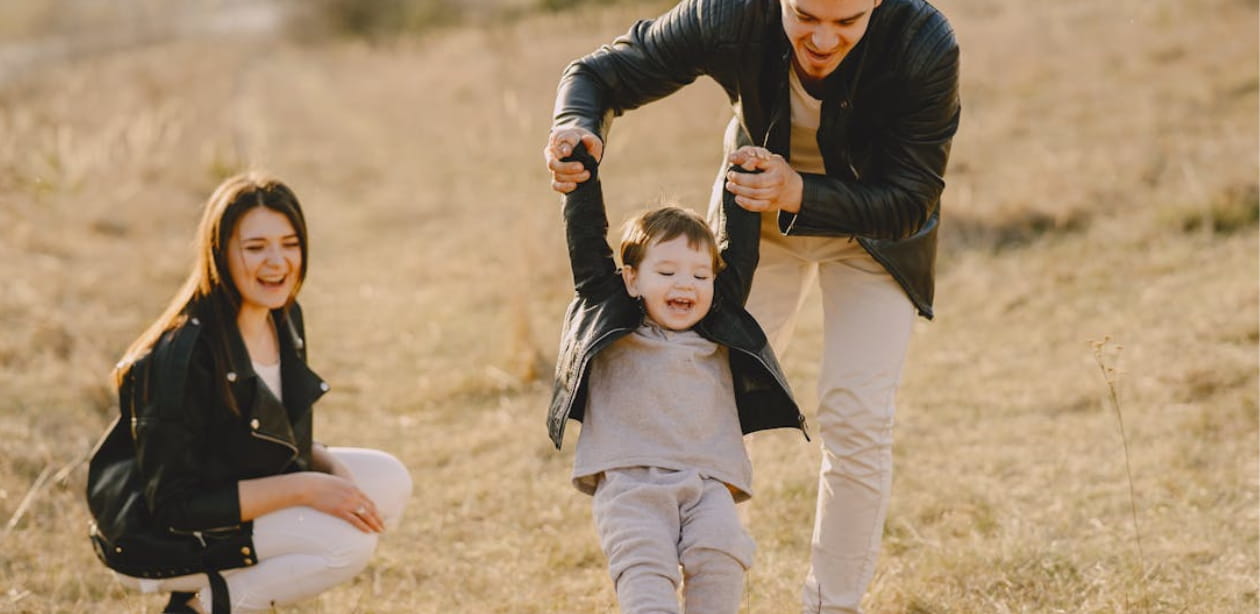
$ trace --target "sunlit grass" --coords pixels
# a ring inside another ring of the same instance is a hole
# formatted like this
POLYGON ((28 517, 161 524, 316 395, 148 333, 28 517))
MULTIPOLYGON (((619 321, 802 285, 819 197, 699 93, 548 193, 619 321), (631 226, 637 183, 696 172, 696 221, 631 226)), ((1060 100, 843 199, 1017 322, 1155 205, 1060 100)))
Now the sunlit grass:
MULTIPOLYGON (((408 463, 417 486, 405 519, 363 575, 295 612, 613 612, 615 601, 590 520, 589 500, 569 486, 573 437, 556 453, 545 437, 544 417, 560 319, 571 292, 556 197, 549 192, 541 157, 556 80, 565 63, 659 9, 634 3, 443 32, 390 44, 184 41, 54 64, 0 87, 0 438, 8 443, 0 460, 0 612, 142 612, 158 610, 160 599, 121 590, 88 547, 81 460, 114 411, 107 373, 124 347, 160 310, 185 273, 198 206, 219 179, 244 165, 268 168, 293 185, 308 211, 312 236, 312 271, 304 290, 313 368, 334 385, 317 409, 320 440, 388 449, 408 463)), ((1256 6, 1231 0, 1196 5, 1159 2, 941 2, 963 42, 963 118, 947 179, 937 321, 918 323, 898 405, 894 495, 868 611, 877 614, 1248 612, 1257 609, 1257 344, 1260 340, 1256 215, 1256 6), (1106 336, 1124 346, 1123 376, 1115 381, 1128 441, 1133 494, 1113 408, 1088 342, 1106 336), (1138 558, 1133 530, 1135 511, 1144 555, 1138 558)), ((604 169, 613 223, 661 196, 703 210, 719 156, 726 104, 718 88, 704 80, 668 100, 636 111, 614 124, 604 169)), ((744 611, 760 614, 794 611, 807 562, 818 448, 786 430, 750 439, 758 495, 742 512, 759 545, 744 611)), ((808 302, 785 366, 812 420, 821 324, 817 297, 808 302)))

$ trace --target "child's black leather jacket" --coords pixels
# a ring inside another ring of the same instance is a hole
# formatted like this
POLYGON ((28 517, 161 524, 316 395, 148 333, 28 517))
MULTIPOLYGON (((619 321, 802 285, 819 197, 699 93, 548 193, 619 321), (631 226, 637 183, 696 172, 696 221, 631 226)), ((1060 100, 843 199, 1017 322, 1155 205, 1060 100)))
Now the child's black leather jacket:
MULTIPOLYGON (((590 362, 597 352, 642 325, 644 315, 637 300, 628 294, 606 239, 608 224, 597 163, 580 145, 572 159, 582 161, 592 176, 565 197, 564 216, 569 254, 577 295, 569 305, 563 326, 548 421, 550 439, 560 449, 567 419, 583 420, 590 362)), ((716 276, 713 307, 695 329, 703 337, 728 347, 740 422, 744 433, 773 428, 794 427, 806 430, 805 419, 799 409, 765 335, 752 316, 743 308, 758 259, 759 215, 741 209, 727 191, 717 223, 718 243, 727 267, 716 276)))

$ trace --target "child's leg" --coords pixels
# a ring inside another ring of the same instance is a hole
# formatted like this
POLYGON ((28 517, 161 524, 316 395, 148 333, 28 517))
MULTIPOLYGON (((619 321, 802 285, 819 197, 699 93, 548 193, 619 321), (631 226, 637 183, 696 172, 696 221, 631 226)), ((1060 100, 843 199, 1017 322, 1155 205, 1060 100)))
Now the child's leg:
POLYGON ((702 494, 694 501, 686 502, 682 510, 681 540, 679 546, 680 558, 685 578, 683 590, 686 614, 737 614, 741 603, 746 569, 751 566, 755 549, 753 541, 739 521, 734 501, 725 484, 717 480, 705 478, 702 482, 702 494))
POLYGON ((623 614, 678 614, 677 588, 681 581, 677 546, 680 526, 678 489, 686 473, 656 468, 638 467, 607 471, 596 491, 593 504, 596 526, 603 550, 609 560, 609 571, 615 585, 620 609, 623 614))

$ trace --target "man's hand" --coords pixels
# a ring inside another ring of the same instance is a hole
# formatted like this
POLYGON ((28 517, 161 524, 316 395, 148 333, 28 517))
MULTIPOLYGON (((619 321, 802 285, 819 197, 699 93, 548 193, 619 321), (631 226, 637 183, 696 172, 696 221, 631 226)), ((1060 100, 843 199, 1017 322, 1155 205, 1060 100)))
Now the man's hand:
POLYGON ((597 162, 601 161, 603 144, 596 135, 582 128, 562 128, 551 131, 544 153, 547 167, 552 172, 552 188, 559 193, 567 193, 576 189, 578 183, 583 182, 590 178, 590 174, 581 162, 562 162, 561 160, 571 154, 579 142, 585 144, 588 151, 597 162))
POLYGON ((803 179, 787 162, 783 157, 760 147, 746 146, 738 149, 728 157, 728 163, 740 166, 749 171, 761 170, 761 173, 749 173, 727 172, 725 188, 734 194, 736 203, 747 210, 755 212, 782 210, 791 213, 799 213, 803 191, 803 179))

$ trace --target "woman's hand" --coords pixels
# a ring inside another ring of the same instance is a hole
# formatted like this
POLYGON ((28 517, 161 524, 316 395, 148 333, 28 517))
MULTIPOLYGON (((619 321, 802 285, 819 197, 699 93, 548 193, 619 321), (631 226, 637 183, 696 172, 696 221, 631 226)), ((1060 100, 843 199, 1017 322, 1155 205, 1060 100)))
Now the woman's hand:
POLYGON ((384 531, 384 523, 373 501, 355 485, 352 480, 342 476, 317 472, 305 472, 299 475, 303 476, 302 497, 305 505, 342 519, 364 532, 374 532, 379 533, 384 531))
POLYGON ((316 471, 301 472, 277 475, 240 481, 238 486, 241 521, 250 521, 269 513, 292 506, 305 505, 344 520, 364 532, 383 532, 384 523, 373 501, 357 487, 352 478, 316 471))
POLYGON ((791 213, 799 213, 803 192, 803 179, 788 163, 783 157, 760 147, 744 146, 731 153, 727 162, 750 171, 760 170, 760 173, 741 173, 732 171, 727 173, 725 187, 735 195, 735 202, 745 209, 754 212, 781 210, 791 213))

